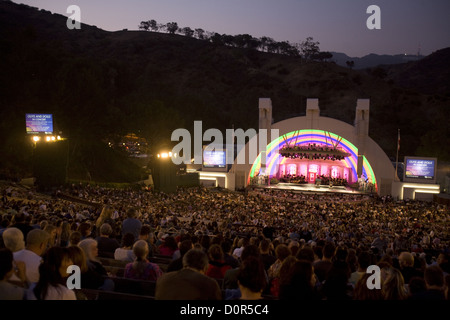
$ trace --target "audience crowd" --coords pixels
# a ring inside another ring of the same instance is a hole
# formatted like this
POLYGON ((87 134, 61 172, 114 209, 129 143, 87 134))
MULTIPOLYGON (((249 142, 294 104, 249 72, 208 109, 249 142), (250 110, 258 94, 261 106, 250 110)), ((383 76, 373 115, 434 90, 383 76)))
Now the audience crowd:
POLYGON ((449 208, 442 204, 420 201, 395 201, 391 198, 364 194, 324 193, 304 193, 282 190, 256 188, 238 192, 200 187, 182 188, 172 194, 134 189, 115 189, 76 184, 61 188, 52 195, 41 194, 19 185, 5 184, 1 187, 2 197, 0 205, 0 300, 15 299, 87 299, 82 291, 66 289, 67 267, 74 264, 80 267, 82 274, 82 289, 115 291, 114 274, 102 264, 102 259, 121 261, 125 264, 123 277, 137 281, 156 281, 155 299, 207 299, 398 300, 449 299, 449 208), (380 269, 380 289, 369 289, 373 265, 380 269), (165 257, 169 266, 159 265, 157 258, 165 257))

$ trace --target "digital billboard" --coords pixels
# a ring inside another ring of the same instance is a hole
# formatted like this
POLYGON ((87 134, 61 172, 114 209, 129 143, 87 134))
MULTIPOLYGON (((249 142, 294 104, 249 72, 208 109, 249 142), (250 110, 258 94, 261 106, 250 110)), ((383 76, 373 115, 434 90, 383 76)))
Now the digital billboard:
POLYGON ((226 168, 226 150, 209 150, 205 149, 203 152, 203 167, 206 168, 226 168))
POLYGON ((425 182, 435 183, 436 179, 437 158, 413 157, 405 157, 404 168, 404 182, 425 182))
POLYGON ((26 130, 27 134, 52 134, 53 132, 53 119, 52 114, 43 114, 27 113, 26 116, 26 130))

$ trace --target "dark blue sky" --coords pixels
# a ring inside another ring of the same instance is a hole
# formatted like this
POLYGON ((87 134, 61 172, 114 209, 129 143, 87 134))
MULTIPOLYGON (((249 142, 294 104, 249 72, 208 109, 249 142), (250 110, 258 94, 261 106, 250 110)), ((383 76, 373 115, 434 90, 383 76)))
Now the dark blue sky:
POLYGON ((246 33, 255 37, 268 36, 277 41, 288 41, 298 44, 310 36, 320 43, 320 50, 342 52, 352 57, 360 57, 371 53, 382 54, 416 54, 420 45, 422 54, 427 55, 437 50, 450 46, 450 0, 13 0, 18 3, 22 3, 68 16, 67 9, 68 5, 78 5, 81 10, 81 22, 109 31, 115 31, 124 29, 137 30, 140 21, 154 19, 159 23, 176 22, 181 27, 201 28, 205 30, 232 35, 246 33), (366 22, 370 15, 365 12, 370 5, 378 5, 381 10, 381 30, 369 30, 366 26, 366 22))

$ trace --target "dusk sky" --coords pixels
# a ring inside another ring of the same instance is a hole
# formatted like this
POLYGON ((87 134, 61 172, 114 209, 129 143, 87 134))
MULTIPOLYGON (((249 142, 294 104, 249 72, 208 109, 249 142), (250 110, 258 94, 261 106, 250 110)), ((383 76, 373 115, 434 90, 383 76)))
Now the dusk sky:
POLYGON ((201 28, 208 31, 232 35, 247 33, 255 37, 268 36, 277 41, 288 41, 292 43, 300 43, 310 36, 320 43, 319 47, 323 51, 343 52, 352 57, 361 57, 370 53, 383 54, 417 54, 420 44, 421 54, 426 55, 443 48, 450 47, 450 0, 156 0, 17 0, 13 2, 27 4, 31 6, 68 16, 67 9, 69 5, 78 5, 81 10, 81 22, 109 31, 126 30, 138 30, 139 21, 154 19, 159 23, 177 22, 179 27, 201 28), (370 5, 378 5, 381 11, 381 29, 369 30, 365 24, 370 15, 366 11, 370 5))

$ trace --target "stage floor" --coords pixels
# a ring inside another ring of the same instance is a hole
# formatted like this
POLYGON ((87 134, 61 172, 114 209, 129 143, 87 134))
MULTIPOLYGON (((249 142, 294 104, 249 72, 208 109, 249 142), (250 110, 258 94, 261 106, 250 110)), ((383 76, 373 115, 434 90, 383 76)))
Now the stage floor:
POLYGON ((283 183, 277 183, 279 184, 264 186, 259 186, 259 187, 268 189, 285 190, 297 191, 301 192, 320 193, 338 193, 359 194, 367 194, 367 192, 359 191, 343 186, 331 186, 325 185, 305 184, 283 183))

